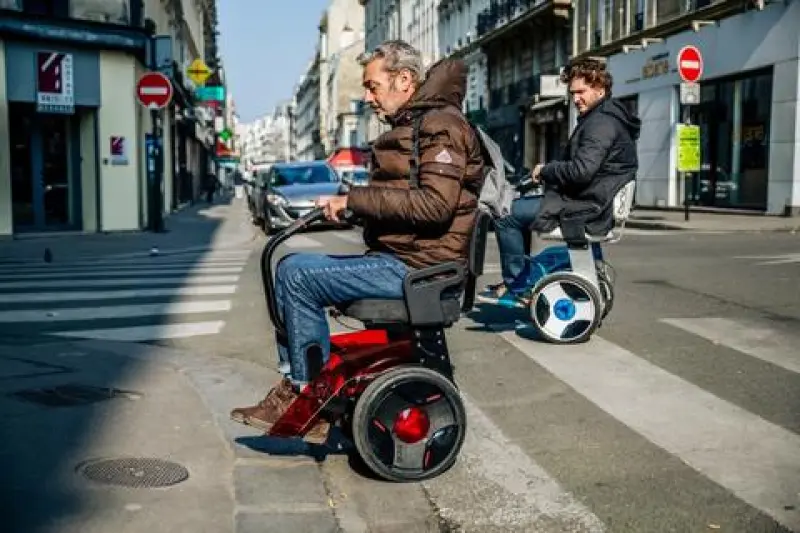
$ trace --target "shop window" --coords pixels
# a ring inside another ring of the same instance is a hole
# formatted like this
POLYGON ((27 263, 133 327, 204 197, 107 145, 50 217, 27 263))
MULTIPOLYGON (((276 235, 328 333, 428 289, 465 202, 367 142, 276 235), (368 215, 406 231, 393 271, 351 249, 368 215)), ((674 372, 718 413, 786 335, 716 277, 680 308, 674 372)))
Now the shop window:
POLYGON ((22 10, 26 13, 34 15, 60 17, 67 17, 69 13, 69 7, 68 0, 22 0, 22 10))
POLYGON ((768 71, 737 79, 730 79, 704 83, 701 90, 701 103, 694 112, 696 123, 701 127, 701 153, 702 163, 697 186, 700 205, 757 209, 765 209, 768 174, 770 116, 771 110, 772 72, 768 71))

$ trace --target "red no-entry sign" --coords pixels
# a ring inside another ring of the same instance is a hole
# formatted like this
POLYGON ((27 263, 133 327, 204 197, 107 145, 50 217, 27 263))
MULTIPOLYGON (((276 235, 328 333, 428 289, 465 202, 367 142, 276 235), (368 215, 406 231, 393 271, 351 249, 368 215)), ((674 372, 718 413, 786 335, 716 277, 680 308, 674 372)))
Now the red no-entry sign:
POLYGON ((679 51, 677 60, 678 64, 678 72, 684 82, 692 83, 697 82, 703 74, 703 61, 701 53, 697 47, 689 45, 684 47, 679 51))
POLYGON ((136 88, 138 100, 144 106, 150 109, 160 109, 168 105, 173 95, 173 89, 169 78, 162 74, 157 72, 150 72, 145 74, 140 78, 136 88))

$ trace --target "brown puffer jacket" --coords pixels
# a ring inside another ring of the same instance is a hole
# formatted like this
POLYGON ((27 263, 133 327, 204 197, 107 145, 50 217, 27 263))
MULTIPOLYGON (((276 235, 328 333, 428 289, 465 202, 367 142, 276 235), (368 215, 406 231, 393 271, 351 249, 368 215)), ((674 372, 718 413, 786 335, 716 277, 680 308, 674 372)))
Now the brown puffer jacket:
POLYGON ((352 189, 349 194, 348 209, 365 220, 364 240, 370 251, 388 252, 415 269, 451 261, 466 262, 470 232, 478 205, 476 192, 480 190, 483 178, 483 161, 478 138, 460 111, 466 87, 466 66, 459 60, 445 59, 432 66, 423 83, 406 106, 390 119, 393 129, 380 136, 373 144, 372 169, 369 185, 352 189), (419 189, 412 189, 409 181, 414 117, 424 112, 419 131, 419 189))

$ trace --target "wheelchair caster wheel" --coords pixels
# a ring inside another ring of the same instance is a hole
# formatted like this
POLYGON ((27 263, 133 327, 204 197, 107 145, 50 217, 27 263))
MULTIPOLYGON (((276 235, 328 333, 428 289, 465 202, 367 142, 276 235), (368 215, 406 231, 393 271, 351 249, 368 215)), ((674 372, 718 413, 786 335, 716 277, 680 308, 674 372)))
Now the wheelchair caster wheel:
POLYGON ((412 482, 433 478, 448 470, 455 462, 464 440, 466 428, 466 413, 458 391, 453 383, 438 372, 422 367, 399 367, 383 373, 368 385, 355 406, 352 425, 354 444, 364 462, 377 476, 392 482, 412 482))
POLYGON ((598 290, 583 278, 569 273, 561 273, 548 276, 542 279, 533 291, 530 307, 531 316, 534 327, 547 341, 559 344, 578 343, 587 341, 600 324, 604 307, 603 299, 598 290))

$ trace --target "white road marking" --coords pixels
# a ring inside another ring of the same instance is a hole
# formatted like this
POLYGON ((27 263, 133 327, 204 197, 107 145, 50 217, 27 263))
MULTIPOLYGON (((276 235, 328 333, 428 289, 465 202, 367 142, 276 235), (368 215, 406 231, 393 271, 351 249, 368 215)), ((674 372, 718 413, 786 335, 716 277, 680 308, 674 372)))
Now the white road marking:
POLYGON ((218 286, 205 286, 158 289, 121 290, 109 291, 75 291, 53 292, 23 293, 14 294, 12 293, 0 294, 0 303, 15 304, 39 302, 54 302, 92 300, 128 299, 137 298, 164 297, 198 296, 232 294, 236 291, 236 285, 220 285, 218 286))
POLYGON ((760 266, 767 265, 779 265, 800 263, 800 253, 786 253, 788 254, 753 256, 738 256, 733 259, 740 259, 757 260, 756 265, 760 266))
POLYGON ((303 249, 318 248, 323 246, 323 244, 316 240, 312 238, 305 235, 295 235, 285 242, 282 246, 287 248, 294 249, 303 249))
POLYGON ((364 241, 363 236, 360 232, 348 231, 344 231, 340 232, 334 232, 333 235, 338 238, 347 242, 350 243, 359 245, 364 246, 364 241))
POLYGON ((239 275, 193 276, 178 275, 165 277, 151 278, 88 279, 58 280, 39 280, 0 282, 0 290, 17 289, 39 289, 107 287, 143 286, 147 287, 154 286, 186 285, 191 284, 237 283, 239 275))
POLYGON ((523 339, 515 331, 499 334, 527 356, 614 417, 748 503, 768 514, 787 527, 800 529, 800 514, 786 509, 797 505, 800 492, 800 437, 667 372, 624 349, 598 337, 583 345, 552 345, 523 339))
POLYGON ((194 275, 203 275, 234 274, 239 273, 243 270, 243 266, 223 267, 205 267, 201 265, 200 267, 168 266, 157 269, 139 269, 131 268, 119 269, 108 271, 88 272, 84 271, 74 272, 58 272, 26 274, 3 275, 0 280, 5 281, 32 279, 51 279, 57 277, 68 277, 71 279, 96 278, 137 275, 146 276, 165 275, 163 276, 194 275))
POLYGON ((212 261, 172 260, 148 260, 140 262, 125 262, 105 264, 88 264, 84 265, 68 264, 43 264, 19 266, 12 268, 0 268, 0 280, 6 275, 26 273, 48 273, 67 272, 110 271, 126 269, 178 267, 188 268, 195 267, 227 267, 244 266, 246 261, 239 259, 221 259, 212 261))
POLYGON ((743 322, 724 318, 707 317, 708 318, 662 319, 661 321, 715 343, 723 345, 748 355, 770 363, 800 375, 800 338, 788 335, 771 328, 750 325, 743 322))
POLYGON ((117 328, 93 329, 76 331, 53 332, 48 335, 71 338, 83 338, 124 342, 139 342, 155 340, 194 337, 192 336, 218 334, 224 326, 224 321, 170 324, 143 326, 137 326, 117 328))
POLYGON ((464 401, 467 413, 467 437, 453 472, 423 483, 437 505, 443 518, 474 527, 505 529, 513 531, 528 531, 541 530, 535 526, 541 523, 543 530, 551 531, 544 524, 557 524, 561 531, 576 531, 598 533, 605 531, 604 524, 519 447, 507 439, 499 428, 465 394, 464 401), (486 490, 487 486, 497 487, 501 490, 486 490), (463 505, 467 501, 474 505, 463 505))
POLYGON ((83 307, 63 309, 43 309, 4 311, 0 312, 0 323, 39 323, 96 320, 173 315, 219 312, 229 311, 232 307, 231 300, 214 300, 212 301, 191 301, 150 304, 97 307, 83 307))

